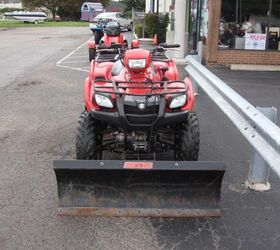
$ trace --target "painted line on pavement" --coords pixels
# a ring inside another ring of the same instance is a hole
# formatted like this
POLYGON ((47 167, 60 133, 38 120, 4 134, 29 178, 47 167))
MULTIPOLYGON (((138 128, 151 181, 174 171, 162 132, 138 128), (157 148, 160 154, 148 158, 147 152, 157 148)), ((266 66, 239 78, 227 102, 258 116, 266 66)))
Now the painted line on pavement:
POLYGON ((71 60, 73 58, 78 58, 76 59, 81 58, 88 58, 90 56, 86 55, 83 55, 79 56, 71 56, 71 60))
POLYGON ((94 38, 91 38, 85 42, 81 45, 77 47, 77 48, 72 51, 67 55, 57 62, 56 65, 62 64, 61 63, 72 55, 86 44, 91 40, 94 38))
MULTIPOLYGON (((90 38, 85 42, 72 51, 61 59, 56 63, 56 66, 62 68, 76 70, 85 72, 89 72, 90 67, 88 66, 86 67, 82 65, 79 67, 74 67, 70 66, 73 62, 73 64, 75 63, 79 64, 88 63, 89 66, 89 62, 88 60, 84 61, 78 59, 80 58, 88 58, 88 54, 84 53, 84 51, 79 51, 82 47, 86 45, 89 41, 93 40, 95 38, 90 38), (76 61, 74 60, 71 60, 75 58, 79 60, 76 61), (64 65, 66 64, 71 64, 69 65, 64 65)), ((137 37, 134 32, 134 34, 132 34, 136 39, 137 37)))
POLYGON ((63 64, 67 64, 76 63, 89 63, 89 60, 85 60, 81 61, 69 61, 63 62, 63 64))
POLYGON ((56 65, 57 67, 69 69, 76 70, 84 72, 89 72, 89 69, 80 68, 67 66, 66 65, 62 65, 58 64, 60 65, 56 65))

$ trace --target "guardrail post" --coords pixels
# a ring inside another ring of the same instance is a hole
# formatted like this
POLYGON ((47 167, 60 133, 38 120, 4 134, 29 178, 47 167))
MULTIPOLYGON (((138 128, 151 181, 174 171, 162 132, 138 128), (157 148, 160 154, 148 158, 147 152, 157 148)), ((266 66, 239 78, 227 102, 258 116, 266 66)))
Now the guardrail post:
MULTIPOLYGON (((245 184, 249 188, 256 191, 268 191, 270 188, 270 184, 268 181, 270 168, 269 167, 263 159, 256 151, 252 149, 251 159, 250 164, 248 179, 245 184)), ((276 122, 277 110, 275 107, 257 107, 257 109, 261 111, 265 116, 275 123, 276 122)))
MULTIPOLYGON (((194 78, 190 75, 189 76, 190 78, 192 83, 193 91, 195 96, 198 96, 199 94, 199 86, 194 78)), ((201 62, 199 56, 200 55, 193 55, 193 58, 199 62, 200 64, 201 62)), ((185 69, 187 70, 187 66, 185 69)), ((187 60, 187 57, 186 58, 187 60)))

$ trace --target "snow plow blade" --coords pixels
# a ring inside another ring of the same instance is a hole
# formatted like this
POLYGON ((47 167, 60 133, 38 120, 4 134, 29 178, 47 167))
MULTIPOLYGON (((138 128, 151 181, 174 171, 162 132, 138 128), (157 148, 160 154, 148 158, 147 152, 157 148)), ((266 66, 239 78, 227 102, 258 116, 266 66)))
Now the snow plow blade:
POLYGON ((150 217, 217 217, 221 215, 220 202, 221 186, 225 168, 224 163, 220 162, 192 162, 184 161, 180 162, 170 161, 134 162, 107 160, 58 160, 54 162, 54 169, 57 180, 59 205, 58 213, 61 215, 80 216, 120 216, 129 217, 133 216, 150 217))

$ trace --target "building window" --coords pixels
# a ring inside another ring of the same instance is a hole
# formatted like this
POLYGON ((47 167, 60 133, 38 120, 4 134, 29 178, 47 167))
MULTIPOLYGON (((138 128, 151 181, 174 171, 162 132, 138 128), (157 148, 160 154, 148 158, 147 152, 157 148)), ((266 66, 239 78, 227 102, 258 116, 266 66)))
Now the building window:
POLYGON ((88 6, 85 4, 83 8, 84 11, 88 11, 88 6))
POLYGON ((221 16, 220 21, 219 48, 230 49, 260 50, 280 50, 280 0, 223 0, 222 3, 221 16))
POLYGON ((208 0, 190 0, 189 9, 189 20, 188 24, 189 40, 188 49, 189 47, 190 52, 195 51, 196 51, 198 41, 203 41, 204 44, 206 44, 207 37, 208 31, 208 15, 209 17, 208 8, 208 0))

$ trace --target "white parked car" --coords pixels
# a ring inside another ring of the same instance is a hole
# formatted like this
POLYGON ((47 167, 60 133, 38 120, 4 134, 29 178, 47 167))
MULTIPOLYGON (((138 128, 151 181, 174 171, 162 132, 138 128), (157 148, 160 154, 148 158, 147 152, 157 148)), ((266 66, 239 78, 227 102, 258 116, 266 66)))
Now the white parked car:
POLYGON ((95 18, 90 21, 91 22, 89 26, 91 30, 93 28, 90 26, 95 26, 96 23, 102 20, 106 20, 115 21, 119 23, 122 28, 127 28, 130 32, 133 28, 133 21, 127 17, 123 14, 119 12, 103 12, 105 13, 101 13, 95 17, 95 18))

